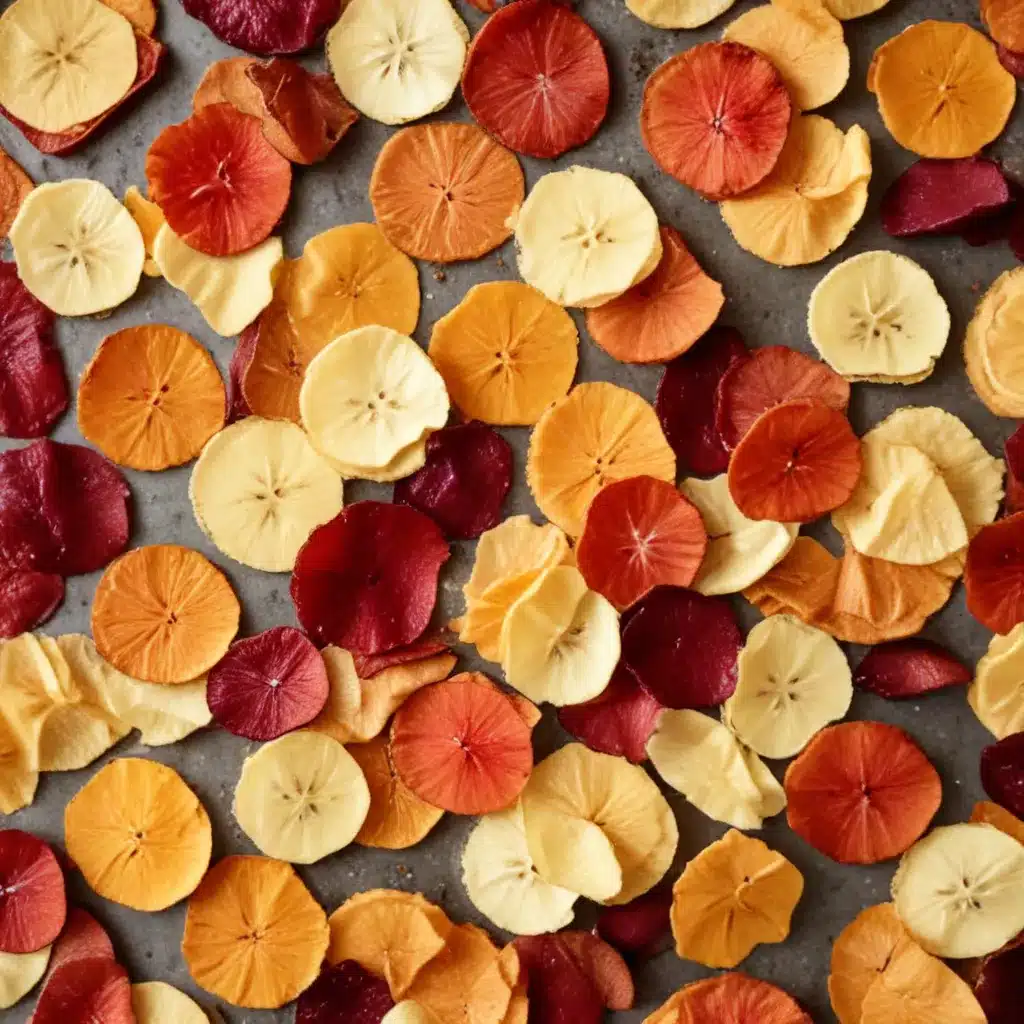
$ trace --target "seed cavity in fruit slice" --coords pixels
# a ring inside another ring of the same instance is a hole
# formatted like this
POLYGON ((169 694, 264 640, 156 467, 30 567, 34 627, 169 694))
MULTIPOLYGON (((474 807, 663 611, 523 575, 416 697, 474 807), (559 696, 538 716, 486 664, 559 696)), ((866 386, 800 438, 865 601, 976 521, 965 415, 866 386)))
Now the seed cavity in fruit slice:
POLYGON ((1024 730, 1024 688, 1021 684, 1021 670, 1024 665, 1024 624, 1018 624, 1006 636, 993 636, 984 656, 979 659, 972 682, 968 670, 963 671, 971 685, 967 694, 968 702, 981 723, 999 740, 1024 730))
POLYGON ((262 0, 258 6, 233 0, 182 0, 186 13, 200 21, 222 41, 241 50, 263 54, 293 53, 311 48, 338 17, 339 0, 303 0, 299 5, 292 0, 262 0))
POLYGON ((917 638, 881 644, 869 651, 861 661, 854 674, 854 685, 887 699, 907 699, 949 687, 972 682, 972 672, 944 647, 928 639, 917 638))
POLYGON ((0 953, 11 955, 33 954, 51 945, 57 938, 65 924, 67 909, 63 872, 51 848, 42 840, 27 832, 15 829, 4 829, 0 834, 0 953))

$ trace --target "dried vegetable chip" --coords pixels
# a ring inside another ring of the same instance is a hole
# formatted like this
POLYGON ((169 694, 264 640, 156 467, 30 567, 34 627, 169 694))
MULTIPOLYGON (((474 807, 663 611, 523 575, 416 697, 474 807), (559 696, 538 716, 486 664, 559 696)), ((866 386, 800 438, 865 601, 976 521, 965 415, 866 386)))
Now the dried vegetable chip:
POLYGON ((785 143, 794 109, 785 81, 769 57, 740 42, 708 42, 676 54, 658 68, 646 83, 640 120, 643 143, 662 170, 713 201, 743 194, 763 181, 775 166, 785 143))
POLYGON ((970 819, 971 823, 983 823, 992 825, 1008 835, 1024 843, 1024 822, 999 805, 988 801, 981 801, 974 805, 970 819))
POLYGON ((986 653, 978 661, 972 683, 969 671, 965 670, 966 681, 971 682, 967 695, 968 702, 981 723, 999 740, 1024 730, 1024 691, 1021 669, 1024 664, 1024 623, 1016 625, 1007 635, 996 635, 991 639, 986 653))
POLYGON ((137 186, 130 186, 125 193, 123 203, 140 229, 144 241, 146 256, 143 271, 146 276, 158 278, 162 276, 160 269, 152 258, 153 248, 156 236, 166 221, 158 205, 143 196, 137 186))
POLYGON ((0 638, 8 638, 33 629, 48 620, 63 601, 65 592, 64 581, 60 575, 8 567, 0 569, 0 638))
POLYGON ((24 954, 35 953, 54 942, 64 927, 67 911, 64 879, 61 867, 50 847, 43 841, 30 833, 14 829, 0 830, 0 952, 7 954, 24 954))
POLYGON ((971 682, 973 677, 970 669, 944 647, 923 637, 881 644, 869 651, 859 664, 854 674, 854 685, 887 699, 908 699, 946 688, 971 682))
POLYGON ((731 829, 723 838, 707 847, 689 862, 673 888, 672 929, 678 956, 710 967, 733 968, 761 944, 782 942, 789 936, 791 916, 803 892, 804 880, 798 869, 780 853, 772 850, 764 843, 731 829))
POLYGON ((1017 268, 1001 274, 982 298, 968 327, 964 343, 964 356, 968 377, 978 396, 994 415, 1012 417, 1024 416, 1024 382, 1020 381, 1019 322, 1024 313, 1024 268, 1017 268))
POLYGON ((227 856, 212 867, 189 900, 181 949, 192 978, 205 990, 233 1005, 256 1009, 276 1009, 291 1001, 314 982, 326 953, 330 936, 325 914, 289 864, 258 856, 227 856))
POLYGON ((1024 618, 1024 513, 1017 513, 980 528, 968 548, 964 572, 968 611, 981 623, 996 633, 1009 634, 1024 618))
POLYGON ((687 985, 676 993, 648 1019, 647 1024, 699 1024, 711 1020, 727 1021, 731 1024, 760 1024, 765 1021, 774 1024, 811 1024, 811 1019, 785 991, 769 983, 738 972, 732 972, 687 985))
POLYGON ((25 197, 33 190, 34 184, 31 179, 14 159, 0 148, 0 241, 5 238, 25 197))
POLYGON ((131 988, 131 1004, 136 1024, 162 1024, 171 1019, 179 1024, 210 1024, 210 1019, 199 1005, 182 991, 164 982, 152 982, 133 984, 131 988))
POLYGON ((981 783, 986 793, 994 800, 1019 818, 1024 817, 1024 733, 1014 733, 982 750, 980 768, 981 783))
POLYGON ((0 1009, 9 1009, 27 995, 39 982, 45 973, 50 960, 52 947, 48 946, 36 952, 27 954, 0 953, 0 1009))
POLYGON ((92 889, 105 898, 137 910, 154 911, 166 909, 191 894, 202 880, 210 861, 212 841, 210 820, 201 802, 176 772, 164 765, 147 759, 121 758, 106 765, 73 798, 65 809, 65 840, 68 853, 92 889))
POLYGON ((988 1024, 1013 1024, 1013 1017, 1017 1012, 1022 994, 1022 981, 1021 968, 1024 963, 1024 949, 1018 940, 1008 948, 986 958, 982 965, 980 974, 974 983, 974 994, 983 1011, 988 1024))
POLYGON ((868 72, 868 90, 876 95, 882 119, 897 143, 923 157, 949 159, 973 156, 1002 133, 1016 100, 1016 81, 1000 64, 993 42, 970 26, 959 22, 927 20, 912 25, 877 49, 868 72))
POLYGON ((671 888, 660 886, 621 906, 601 908, 594 931, 608 943, 629 958, 640 959, 659 953, 670 936, 670 913, 672 902, 671 888))
POLYGON ((336 965, 324 967, 315 982, 298 997, 295 1019, 296 1024, 327 1024, 343 1013, 348 1020, 360 1024, 381 1024, 394 1005, 387 983, 374 977, 355 961, 344 961, 336 965))
POLYGON ((185 684, 204 674, 224 656, 238 629, 241 606, 224 574, 198 552, 178 545, 153 545, 133 550, 115 561, 100 580, 93 599, 91 624, 96 646, 102 657, 125 674, 147 682, 185 684), (125 607, 132 609, 132 618, 125 618, 125 607))
POLYGON ((229 45, 255 53, 269 54, 298 52, 312 47, 338 17, 339 0, 305 0, 299 8, 290 0, 261 0, 260 4, 250 7, 235 0, 182 0, 186 12, 203 23, 219 38, 229 45))
POLYGON ((736 0, 627 0, 627 8, 636 16, 646 23, 661 28, 696 28, 707 24, 732 7, 736 0))
POLYGON ((595 135, 606 115, 610 93, 610 73, 600 40, 591 27, 573 10, 551 0, 527 0, 519 6, 508 4, 490 17, 472 40, 462 77, 462 90, 471 113, 480 125, 511 150, 534 157, 551 159, 584 144, 595 135))

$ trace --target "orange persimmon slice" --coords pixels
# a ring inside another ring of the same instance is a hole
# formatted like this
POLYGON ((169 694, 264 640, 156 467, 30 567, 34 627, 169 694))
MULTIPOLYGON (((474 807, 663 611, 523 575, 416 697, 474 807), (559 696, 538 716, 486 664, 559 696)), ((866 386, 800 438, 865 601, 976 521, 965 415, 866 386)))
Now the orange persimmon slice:
POLYGON ((23 200, 34 187, 33 182, 20 166, 7 153, 0 149, 0 241, 5 239, 23 200))
POLYGON ((441 122, 404 128, 393 135, 381 149, 370 179, 370 198, 378 225, 391 242, 409 256, 440 263, 479 258, 499 246, 513 234, 509 221, 525 198, 524 176, 514 155, 475 125, 441 122))
POLYGON ((738 972, 731 972, 688 985, 676 993, 647 1020, 646 1024, 745 1024, 812 1024, 811 1018, 787 992, 769 983, 738 972))
POLYGON ((1019 0, 981 0, 980 6, 982 18, 992 38, 1008 50, 1018 53, 1024 50, 1024 4, 1019 0))
POLYGON ((325 913, 289 864, 263 856, 227 856, 212 867, 188 902, 181 951, 194 981, 208 992, 236 1006, 255 1009, 277 1009, 294 999, 316 979, 328 947, 330 934, 325 913))
POLYGON ((1024 844, 1024 821, 1022 821, 1009 811, 997 804, 987 801, 980 801, 973 807, 970 822, 975 823, 985 823, 993 826, 1024 844))
POLYGON ((105 898, 140 911, 161 911, 190 895, 200 883, 209 865, 212 847, 211 822, 200 800, 173 769, 149 759, 120 758, 106 765, 74 797, 65 809, 65 840, 68 853, 92 889, 105 898))
POLYGON ((130 551, 109 565, 95 591, 91 618, 92 634, 100 655, 129 677, 148 682, 178 684, 191 682, 203 675, 223 657, 237 632, 240 618, 240 604, 224 574, 199 552, 176 545, 153 545, 130 551))
POLYGON ((711 327, 717 319, 725 301, 722 286, 705 272, 675 229, 662 225, 660 230, 663 249, 661 260, 652 274, 619 297, 586 312, 587 329, 599 346, 616 359, 629 363, 665 363, 691 348, 711 327))
POLYGON ((146 324, 122 329, 103 340, 82 375, 78 392, 78 424, 82 435, 115 463, 139 470, 156 471, 183 464, 199 456, 205 443, 224 426, 226 417, 226 391, 221 375, 207 349, 185 332, 163 324, 146 324))

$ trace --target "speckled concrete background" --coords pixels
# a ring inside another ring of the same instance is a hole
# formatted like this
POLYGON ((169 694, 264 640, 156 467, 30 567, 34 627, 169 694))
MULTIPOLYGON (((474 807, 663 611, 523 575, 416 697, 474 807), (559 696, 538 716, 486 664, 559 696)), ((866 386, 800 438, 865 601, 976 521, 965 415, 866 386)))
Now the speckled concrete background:
MULTIPOLYGON (((974 250, 955 238, 893 243, 878 227, 878 205, 885 188, 913 158, 891 140, 863 83, 874 48, 910 24, 931 16, 979 23, 976 0, 893 0, 875 16, 846 24, 853 57, 850 83, 839 100, 822 111, 844 128, 859 122, 872 138, 874 170, 868 214, 838 254, 823 264, 795 270, 776 269, 737 248, 715 208, 658 171, 640 143, 637 114, 647 73, 676 51, 717 36, 729 18, 754 5, 747 0, 706 30, 687 33, 652 29, 629 15, 622 0, 582 0, 580 10, 605 40, 612 71, 614 100, 606 125, 589 145, 552 165, 524 160, 529 185, 547 170, 577 162, 633 175, 664 220, 680 229, 707 270, 724 284, 728 301, 722 320, 739 328, 752 346, 779 343, 812 352, 805 326, 805 307, 813 286, 838 260, 872 248, 892 248, 915 258, 933 274, 953 313, 953 334, 933 378, 915 387, 857 385, 851 413, 859 433, 903 404, 940 405, 959 415, 995 454, 1015 424, 993 418, 974 396, 963 371, 959 342, 983 288, 1015 261, 1004 245, 974 250)), ((189 115, 191 93, 208 63, 234 53, 184 13, 176 0, 164 0, 158 33, 171 50, 163 75, 113 126, 70 159, 43 158, 8 124, 0 120, 0 143, 39 181, 85 176, 100 179, 120 196, 129 184, 144 184, 144 153, 162 127, 189 115)), ((862 907, 885 900, 893 865, 860 868, 835 865, 790 832, 783 815, 768 824, 762 837, 798 865, 808 883, 786 944, 760 947, 742 969, 786 987, 804 1003, 819 1024, 833 1021, 825 988, 831 939, 862 907)), ((458 919, 481 922, 461 888, 458 856, 472 821, 448 816, 423 844, 402 854, 352 848, 300 873, 329 912, 354 891, 383 886, 419 890, 458 919)), ((135 497, 134 545, 171 541, 196 547, 226 569, 244 604, 243 633, 295 622, 286 576, 267 575, 235 565, 217 552, 197 527, 188 504, 188 468, 157 474, 126 472, 135 497)), ((899 724, 915 736, 940 770, 946 795, 938 823, 962 821, 980 795, 978 755, 988 736, 971 713, 960 689, 916 703, 895 704, 858 693, 851 715, 899 724)), ((373 219, 366 188, 375 155, 392 130, 365 120, 356 125, 325 164, 298 171, 284 231, 288 256, 298 256, 307 238, 334 225, 373 219)), ((166 980, 201 998, 178 953, 185 908, 148 916, 100 900, 78 879, 70 892, 108 927, 134 980, 166 980)), ((215 856, 254 849, 230 816, 231 793, 251 744, 220 731, 210 730, 150 755, 175 767, 198 792, 214 820, 215 856)), ((233 342, 215 336, 185 298, 162 282, 144 279, 137 296, 105 321, 61 322, 58 336, 72 383, 107 332, 144 321, 167 322, 188 331, 209 347, 226 375, 233 342)), ((510 245, 483 260, 443 269, 422 265, 423 311, 417 337, 425 344, 431 327, 476 282, 515 277, 514 253, 510 245)), ((678 987, 710 973, 667 952, 638 971, 638 1009, 609 1016, 616 1024, 636 1024, 678 987)), ((62 841, 62 808, 96 768, 83 772, 44 776, 33 806, 1 822, 62 841)), ((966 614, 961 588, 927 630, 972 663, 984 652, 989 635, 966 614)), ((653 399, 661 369, 621 366, 602 352, 583 334, 579 380, 613 380, 653 399)), ((669 792, 682 831, 674 878, 685 862, 725 831, 669 792)), ((67 601, 46 632, 87 631, 95 576, 69 580, 67 601)), ((438 621, 459 612, 461 586, 471 562, 471 545, 461 544, 445 571, 438 621)), ((1012 167, 1020 158, 1024 117, 1019 115, 994 149, 1012 167)), ((268 1024, 292 1020, 291 1008, 273 1014, 225 1010, 230 1024, 268 1024)), ((507 513, 536 512, 523 479, 521 458, 507 513)), ((537 737, 538 758, 565 739, 549 714, 537 737)), ((347 499, 391 496, 388 487, 354 483, 347 499)), ((27 1021, 31 1000, 0 1014, 0 1024, 27 1021)), ((71 412, 53 435, 64 441, 80 441, 71 412)), ((463 0, 455 2, 474 30, 483 19, 463 0)), ((129 737, 112 756, 148 754, 129 737)), ((470 119, 457 97, 440 118, 470 119)), ((508 430, 519 455, 525 452, 527 430, 508 430)))

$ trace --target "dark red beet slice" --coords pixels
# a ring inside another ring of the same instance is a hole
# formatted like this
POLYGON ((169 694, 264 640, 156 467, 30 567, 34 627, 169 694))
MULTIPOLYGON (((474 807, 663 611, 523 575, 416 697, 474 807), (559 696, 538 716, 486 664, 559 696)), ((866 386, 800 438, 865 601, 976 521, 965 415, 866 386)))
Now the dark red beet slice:
POLYGON ((635 1000, 635 987, 630 969, 620 952, 595 933, 571 929, 550 937, 563 943, 596 989, 605 1007, 612 1011, 624 1011, 632 1008, 635 1000))
POLYGON ((922 637, 883 643, 871 649, 860 663, 854 675, 854 685, 888 699, 907 699, 951 686, 969 683, 973 677, 973 672, 941 645, 922 637))
POLYGON ((367 655, 354 652, 352 656, 357 675, 362 679, 369 679, 388 668, 424 660, 449 651, 449 645, 436 636, 426 636, 412 643, 378 655, 367 655))
POLYGON ((1024 818, 1024 733, 1016 733, 982 749, 980 771, 983 788, 992 799, 1019 818, 1024 818))
POLYGON ((32 834, 16 829, 0 830, 0 952, 20 954, 34 952, 52 943, 60 933, 65 923, 67 908, 63 872, 50 846, 32 834))
POLYGON ((228 409, 228 421, 232 423, 251 415, 252 411, 246 400, 242 384, 246 373, 254 357, 259 335, 259 318, 239 336, 230 361, 227 393, 228 409))
POLYGON ((650 891, 623 905, 603 908, 599 914, 595 930, 607 942, 628 957, 642 959, 655 955, 662 950, 670 936, 670 912, 673 900, 671 888, 663 886, 650 891))
POLYGON ((1024 619, 1024 511, 1007 517, 985 526, 974 536, 968 547, 964 576, 968 611, 980 622, 994 632, 1005 634, 1024 619))
POLYGON ((44 573, 10 567, 0 567, 0 638, 10 638, 31 630, 48 620, 63 601, 65 592, 64 578, 57 574, 44 573))
POLYGON ((63 964, 49 973, 40 994, 29 1024, 136 1024, 131 1003, 131 988, 127 971, 113 959, 97 957, 76 959, 63 964))
POLYGON ((997 43, 997 50, 998 58, 1003 67, 1019 80, 1024 80, 1024 53, 1013 51, 997 43))
POLYGON ((207 691, 208 706, 215 720, 230 732, 249 739, 267 741, 308 724, 322 711, 329 694, 329 682, 325 665, 317 649, 301 631, 291 627, 275 627, 262 633, 234 642, 224 657, 209 673, 207 691))
POLYGON ((347 960, 332 966, 325 966, 312 986, 299 996, 296 1009, 295 1024, 379 1024, 394 1005, 387 982, 369 973, 357 961, 347 960))
POLYGON ((557 714, 562 727, 593 750, 612 755, 625 757, 636 764, 647 760, 646 744, 655 728, 663 706, 640 685, 633 673, 620 663, 606 689, 599 697, 585 703, 561 708, 557 714))
POLYGON ((349 506, 330 522, 314 530, 297 557, 290 590, 300 623, 319 643, 337 645, 363 654, 379 654, 416 641, 428 627, 436 600, 439 572, 451 553, 438 527, 431 518, 408 506, 366 501, 349 506))
POLYGON ((677 457, 680 474, 694 473, 705 477, 725 472, 730 457, 715 424, 715 401, 718 384, 725 372, 737 361, 747 358, 748 352, 742 337, 734 328, 716 325, 692 348, 668 364, 658 388, 655 407, 664 432, 677 457))
POLYGON ((1019 943, 986 957, 974 985, 974 993, 986 1015, 988 1024, 1020 1024, 1021 1010, 1024 1005, 1024 943, 1019 943))
POLYGON ((737 657, 744 641, 730 604, 724 597, 709 597, 681 588, 663 587, 655 590, 639 604, 624 626, 622 634, 622 658, 645 689, 667 709, 695 709, 720 705, 734 692, 737 681, 737 657))
POLYGON ((115 959, 114 949, 108 934, 102 926, 86 911, 78 907, 69 907, 64 928, 54 946, 48 970, 51 974, 64 964, 77 960, 115 959))
POLYGON ((181 0, 186 13, 200 21, 225 43, 249 52, 264 55, 296 53, 311 48, 340 17, 342 0, 181 0))
POLYGON ((20 280, 14 262, 0 262, 0 435, 18 438, 44 437, 68 407, 68 395, 62 360, 53 338, 55 316, 27 290, 20 280))
POLYGON ((511 487, 513 467, 513 452, 508 442, 489 426, 476 421, 444 428, 432 434, 426 442, 426 463, 419 471, 395 484, 394 501, 414 508, 430 516, 448 537, 454 539, 473 539, 500 523, 502 505, 511 487))
POLYGON ((518 937, 513 941, 527 985, 530 1024, 603 1024, 605 1008, 601 993, 566 944, 556 935, 541 935, 529 937, 518 937))

